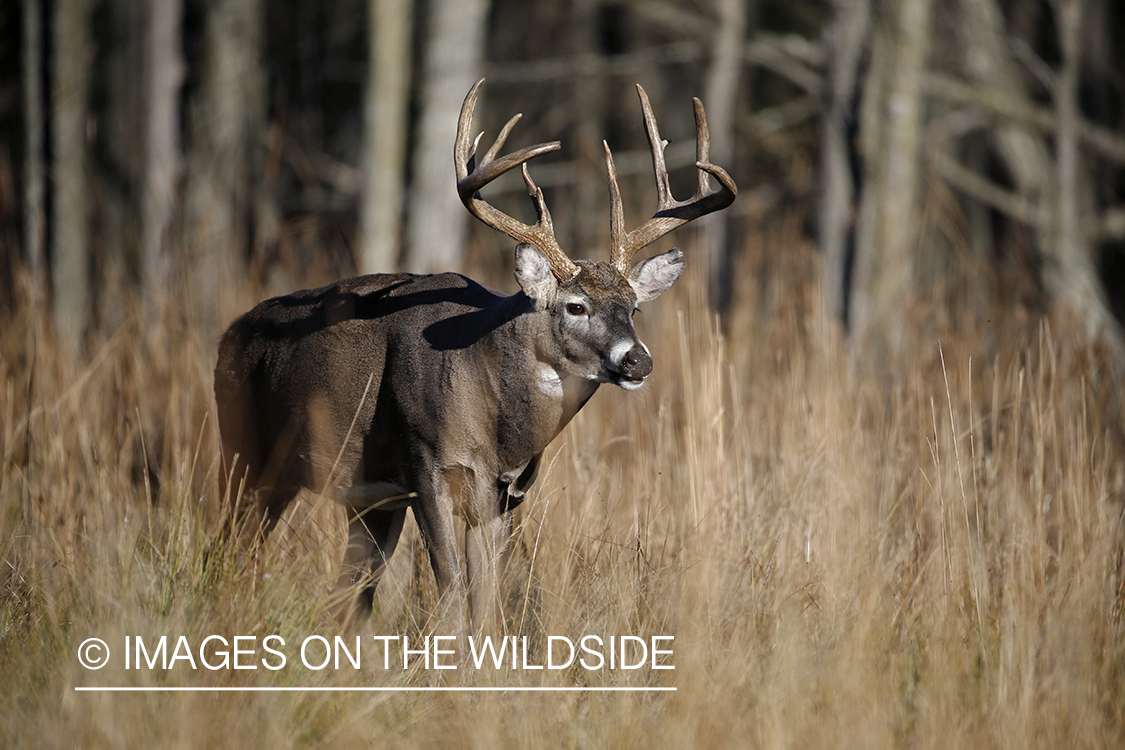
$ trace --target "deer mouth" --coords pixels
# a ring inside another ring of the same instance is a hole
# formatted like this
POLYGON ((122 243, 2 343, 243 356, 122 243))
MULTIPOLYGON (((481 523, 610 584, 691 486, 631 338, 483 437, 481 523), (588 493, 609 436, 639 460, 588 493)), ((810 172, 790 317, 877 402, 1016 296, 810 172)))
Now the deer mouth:
POLYGON ((616 385, 626 390, 634 390, 639 388, 644 384, 645 378, 641 377, 632 378, 627 376, 621 375, 614 381, 616 385))
POLYGON ((616 385, 626 390, 635 390, 641 387, 644 383, 647 374, 633 373, 626 371, 617 370, 606 366, 605 371, 599 380, 616 385))

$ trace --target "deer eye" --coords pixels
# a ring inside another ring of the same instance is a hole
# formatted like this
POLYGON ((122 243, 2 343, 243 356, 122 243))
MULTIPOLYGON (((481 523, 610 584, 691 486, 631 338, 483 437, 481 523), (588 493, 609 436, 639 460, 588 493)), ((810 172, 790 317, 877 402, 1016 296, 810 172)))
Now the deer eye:
POLYGON ((582 316, 588 314, 588 310, 584 304, 577 302, 570 302, 566 304, 567 313, 573 316, 582 316))

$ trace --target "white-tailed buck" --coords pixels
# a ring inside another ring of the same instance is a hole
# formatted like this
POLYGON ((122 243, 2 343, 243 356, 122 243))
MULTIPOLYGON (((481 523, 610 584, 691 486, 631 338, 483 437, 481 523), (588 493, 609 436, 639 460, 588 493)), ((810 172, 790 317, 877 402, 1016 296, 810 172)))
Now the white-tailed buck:
POLYGON ((611 204, 611 261, 571 260, 558 246, 544 197, 527 172, 527 160, 560 147, 558 142, 536 145, 496 158, 519 115, 513 116, 475 167, 477 144, 469 135, 481 81, 469 91, 460 116, 454 152, 458 192, 472 215, 517 241, 514 273, 522 291, 507 297, 456 273, 369 275, 268 300, 236 320, 222 337, 214 379, 226 478, 223 495, 235 501, 242 528, 259 538, 269 533, 299 489, 329 490, 350 509, 349 540, 341 583, 362 585, 358 604, 369 611, 376 584, 400 534, 407 508, 413 509, 441 595, 462 610, 467 593, 474 628, 497 613, 496 575, 511 535, 512 513, 536 478, 543 450, 604 382, 636 390, 653 369, 650 353, 634 332, 634 308, 669 289, 685 268, 678 249, 634 263, 633 254, 682 224, 732 204, 738 190, 725 170, 708 162, 709 138, 703 105, 695 99, 698 189, 692 199, 677 202, 671 195, 661 139, 646 94, 637 86, 656 175, 659 208, 649 221, 627 233, 611 150, 605 148, 611 204), (529 226, 501 212, 482 199, 479 191, 500 175, 520 165, 539 220, 529 226), (460 565, 455 536, 455 516, 465 522, 465 569, 460 565), (718 179, 719 189, 710 188, 708 174, 718 179))

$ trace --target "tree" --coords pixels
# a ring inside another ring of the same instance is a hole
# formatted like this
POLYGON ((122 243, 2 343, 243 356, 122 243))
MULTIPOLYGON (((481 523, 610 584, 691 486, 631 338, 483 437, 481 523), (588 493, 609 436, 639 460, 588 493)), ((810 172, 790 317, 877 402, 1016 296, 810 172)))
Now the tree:
POLYGON ((428 11, 426 43, 419 95, 420 111, 414 155, 413 179, 408 202, 408 247, 404 265, 407 271, 424 272, 451 270, 460 267, 465 241, 467 215, 457 194, 452 163, 452 151, 458 115, 466 93, 480 75, 490 0, 432 0, 428 11))
POLYGON ((174 217, 181 162, 179 131, 179 99, 184 67, 181 51, 181 20, 183 11, 182 0, 153 0, 147 5, 146 31, 144 55, 147 60, 145 82, 146 99, 144 132, 145 156, 141 217, 142 232, 141 253, 143 268, 142 281, 146 298, 151 305, 168 289, 170 250, 167 246, 174 217))
POLYGON ((823 298, 825 319, 835 320, 846 326, 849 318, 849 255, 853 247, 857 212, 856 151, 853 139, 858 128, 857 118, 860 66, 864 54, 869 48, 871 9, 869 0, 834 0, 834 13, 825 27, 824 38, 827 60, 820 128, 821 192, 819 219, 820 248, 824 259, 823 298))
POLYGON ((405 180, 411 73, 411 19, 413 8, 412 0, 370 0, 368 4, 368 30, 369 62, 364 105, 364 143, 361 170, 366 181, 360 208, 362 247, 358 265, 362 273, 388 272, 397 269, 401 249, 402 211, 404 203, 403 184, 405 180))
POLYGON ((863 358, 880 363, 904 353, 908 335, 904 313, 914 294, 913 246, 918 237, 915 216, 920 194, 924 96, 922 85, 930 45, 932 0, 900 0, 889 23, 878 25, 864 93, 862 153, 866 165, 861 209, 853 304, 854 322, 853 332, 863 358))
POLYGON ((1125 163, 1125 139, 1085 120, 1079 107, 1083 28, 1087 4, 1081 0, 1061 0, 1053 4, 1056 40, 1062 56, 1058 70, 1052 70, 1030 47, 1012 37, 1002 12, 991 0, 961 0, 958 33, 968 83, 933 73, 927 86, 933 96, 955 105, 969 107, 996 121, 989 130, 991 144, 1015 186, 1012 192, 947 156, 938 156, 937 167, 943 177, 969 199, 986 205, 1027 228, 1048 309, 1076 323, 1083 332, 1081 345, 1104 343, 1122 359, 1121 336, 1109 310, 1105 289, 1095 262, 1094 238, 1112 236, 1112 211, 1101 217, 1093 211, 1093 168, 1081 158, 1083 148, 1092 148, 1119 164, 1125 163), (1035 87, 1043 87, 1053 100, 1050 109, 1035 103, 1035 87))
POLYGON ((52 140, 54 161, 51 173, 51 187, 53 198, 51 245, 52 306, 55 331, 66 354, 76 360, 81 352, 83 338, 89 328, 91 308, 91 270, 88 239, 87 169, 87 124, 89 75, 93 54, 89 22, 91 6, 88 0, 57 0, 53 17, 54 33, 53 55, 54 67, 51 81, 52 140))
MULTIPOLYGON (((713 55, 706 76, 704 101, 708 104, 708 121, 711 138, 711 158, 714 163, 728 166, 734 163, 735 119, 739 85, 743 64, 748 0, 715 0, 717 20, 714 35, 713 55)), ((710 218, 706 235, 712 271, 711 286, 713 302, 719 311, 726 312, 731 302, 734 255, 729 234, 730 217, 724 213, 710 218)))
POLYGON ((252 218, 257 208, 255 190, 264 170, 267 102, 264 51, 265 16, 263 0, 216 0, 207 5, 203 36, 203 58, 200 62, 199 87, 190 108, 191 145, 186 167, 185 214, 189 286, 197 311, 207 328, 214 329, 219 325, 220 291, 230 286, 224 284, 241 266, 237 259, 246 255, 251 239, 252 218))
POLYGON ((43 37, 43 4, 38 0, 22 0, 23 22, 23 70, 25 142, 23 207, 25 255, 30 269, 33 293, 38 296, 46 289, 47 264, 45 242, 46 231, 44 142, 45 118, 42 83, 43 37))
POLYGON ((1057 305, 1062 306, 1064 314, 1073 315, 1085 329, 1087 341, 1106 340, 1112 344, 1119 358, 1123 352, 1106 304, 1104 292, 1096 272, 1091 247, 1083 227, 1083 202, 1089 187, 1081 174, 1079 129, 1081 116, 1078 108, 1081 37, 1085 3, 1081 0, 1054 0, 1052 6, 1055 12, 1062 58, 1054 88, 1057 125, 1056 138, 1056 213, 1051 272, 1048 276, 1048 288, 1057 305))

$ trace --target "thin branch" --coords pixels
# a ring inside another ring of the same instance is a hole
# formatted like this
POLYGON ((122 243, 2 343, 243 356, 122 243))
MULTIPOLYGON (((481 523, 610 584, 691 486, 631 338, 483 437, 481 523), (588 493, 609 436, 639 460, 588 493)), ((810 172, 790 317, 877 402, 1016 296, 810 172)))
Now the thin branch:
POLYGON ((796 35, 759 34, 745 45, 744 56, 746 61, 769 69, 813 95, 817 95, 823 87, 823 74, 818 68, 823 65, 824 51, 822 46, 796 35))
MULTIPOLYGON (((650 70, 656 66, 700 62, 705 56, 705 46, 698 40, 684 40, 631 53, 610 56, 589 54, 543 59, 524 63, 496 62, 487 64, 484 75, 493 84, 520 84, 569 79, 576 77, 629 76, 650 70)), ((770 70, 813 95, 817 95, 821 89, 823 76, 819 68, 823 65, 824 55, 822 46, 796 35, 760 34, 746 44, 743 50, 743 60, 770 70)))
MULTIPOLYGON (((1052 220, 1050 212, 1039 209, 1016 192, 1007 189, 991 181, 944 154, 936 154, 931 159, 931 166, 948 184, 971 199, 976 200, 1012 218, 1041 230, 1050 228, 1052 220)), ((1088 219, 1083 223, 1082 231, 1088 240, 1095 243, 1125 239, 1125 209, 1112 208, 1105 211, 1101 216, 1088 219)))
POLYGON ((1006 215, 1036 228, 1045 228, 1049 223, 1049 216, 1017 193, 1000 186, 961 164, 954 159, 944 154, 934 154, 931 163, 941 177, 953 187, 968 196, 1006 215))
POLYGON ((667 30, 693 35, 701 39, 709 39, 713 31, 713 20, 702 14, 684 8, 681 3, 668 2, 664 0, 626 0, 620 4, 630 7, 631 11, 647 21, 658 25, 667 30))
POLYGON ((1125 240, 1125 209, 1113 208, 1105 212, 1095 227, 1095 231, 1089 235, 1090 239, 1095 242, 1117 241, 1125 240))
POLYGON ((486 64, 485 75, 491 85, 532 83, 573 78, 577 76, 590 76, 594 77, 624 75, 634 75, 660 65, 696 62, 703 58, 704 50, 702 44, 696 41, 679 41, 670 44, 649 48, 638 52, 609 56, 598 54, 589 54, 537 60, 524 63, 496 62, 486 64))
POLYGON ((1050 67, 1024 40, 1017 37, 1009 37, 1008 43, 1014 57, 1021 62, 1024 66, 1047 91, 1054 91, 1058 77, 1050 67))
MULTIPOLYGON (((1011 120, 1028 128, 1043 132, 1054 132, 1057 126, 1057 120, 1054 111, 1006 91, 971 85, 950 76, 930 72, 924 78, 924 88, 929 95, 958 103, 976 106, 998 117, 1011 120)), ((1125 139, 1112 130, 1080 118, 1078 125, 1078 134, 1083 141, 1102 155, 1125 165, 1125 139)))

